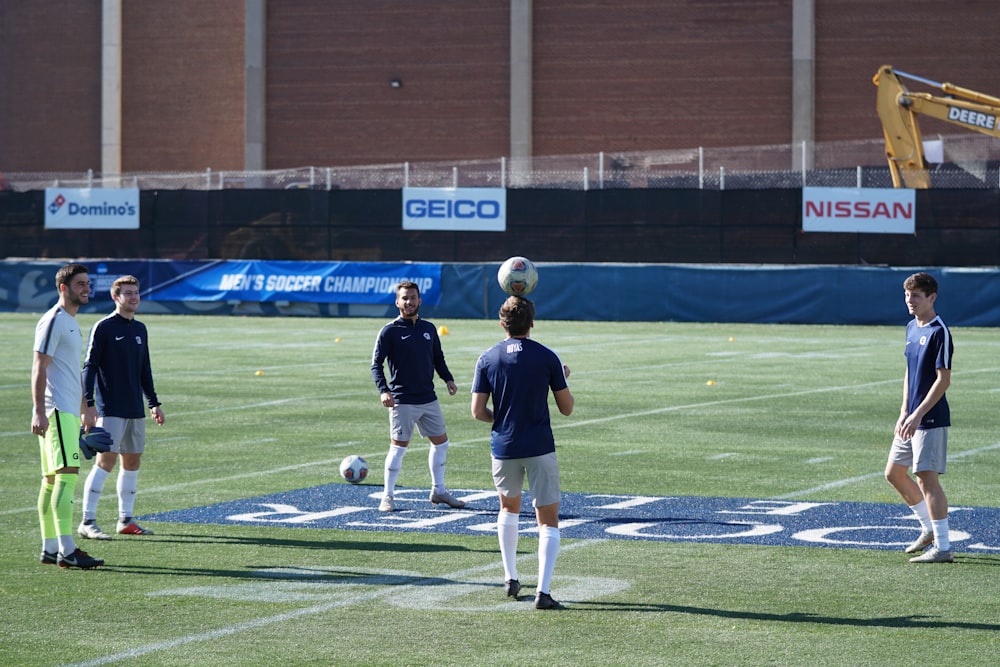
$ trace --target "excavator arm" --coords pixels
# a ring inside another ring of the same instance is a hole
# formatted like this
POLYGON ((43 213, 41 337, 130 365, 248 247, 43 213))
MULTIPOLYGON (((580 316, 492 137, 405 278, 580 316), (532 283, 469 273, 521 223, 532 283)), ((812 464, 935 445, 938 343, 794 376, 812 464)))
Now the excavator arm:
POLYGON ((876 109, 882 125, 886 143, 886 153, 894 187, 929 188, 930 179, 917 115, 924 115, 957 125, 963 128, 1000 138, 1000 98, 988 95, 947 83, 941 83, 896 70, 886 64, 873 76, 873 82, 878 89, 876 109), (918 82, 941 91, 945 97, 923 92, 910 92, 902 83, 901 78, 918 82))

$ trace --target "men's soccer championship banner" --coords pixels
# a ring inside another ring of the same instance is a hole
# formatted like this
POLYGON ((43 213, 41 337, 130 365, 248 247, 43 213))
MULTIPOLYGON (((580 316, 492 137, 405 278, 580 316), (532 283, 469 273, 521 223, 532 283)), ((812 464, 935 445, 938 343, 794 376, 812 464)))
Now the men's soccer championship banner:
POLYGON ((392 304, 396 298, 396 285, 402 280, 411 280, 419 286, 421 299, 430 306, 441 301, 441 264, 393 264, 377 262, 266 262, 235 260, 223 260, 211 262, 119 262, 108 260, 91 265, 92 278, 100 286, 117 276, 129 273, 138 277, 142 287, 142 298, 152 301, 221 301, 325 303, 392 304))
POLYGON ((139 203, 139 190, 135 188, 112 189, 90 188, 46 188, 45 193, 45 229, 100 229, 111 230, 140 229, 139 203))
POLYGON ((838 188, 805 187, 803 191, 802 228, 804 232, 894 233, 899 234, 913 234, 915 230, 916 207, 914 189, 838 188))
POLYGON ((418 284, 423 302, 429 305, 437 304, 441 297, 440 281, 441 265, 433 263, 315 262, 249 261, 229 260, 213 262, 174 262, 158 267, 160 272, 169 267, 175 272, 173 276, 157 275, 143 290, 143 298, 161 301, 221 301, 380 304, 394 304, 397 283, 408 280, 418 284))

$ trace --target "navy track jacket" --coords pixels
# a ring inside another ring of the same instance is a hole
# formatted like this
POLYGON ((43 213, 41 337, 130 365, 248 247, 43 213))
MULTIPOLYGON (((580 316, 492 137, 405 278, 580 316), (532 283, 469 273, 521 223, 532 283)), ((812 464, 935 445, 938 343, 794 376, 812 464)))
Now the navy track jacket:
POLYGON ((160 405, 154 387, 145 325, 137 320, 124 318, 116 313, 112 313, 98 322, 92 329, 83 370, 84 394, 88 406, 96 404, 100 415, 131 419, 145 418, 143 395, 150 408, 160 405))

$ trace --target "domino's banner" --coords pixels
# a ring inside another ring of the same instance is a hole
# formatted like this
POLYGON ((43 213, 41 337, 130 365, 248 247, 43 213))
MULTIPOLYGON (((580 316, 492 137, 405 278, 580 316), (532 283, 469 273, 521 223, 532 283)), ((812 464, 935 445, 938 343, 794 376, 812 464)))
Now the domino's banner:
POLYGON ((803 210, 803 232, 891 233, 899 234, 914 234, 916 212, 915 193, 914 189, 836 188, 805 187, 802 194, 803 210))
POLYGON ((506 190, 502 188, 403 188, 402 228, 408 230, 471 231, 502 232, 506 231, 506 190))
POLYGON ((135 188, 113 189, 87 188, 47 188, 45 192, 45 229, 98 229, 113 230, 140 229, 139 209, 139 190, 135 188))
POLYGON ((417 264, 361 262, 301 262, 228 260, 215 262, 174 262, 161 268, 175 270, 174 276, 159 275, 143 298, 164 301, 245 301, 266 303, 276 301, 318 303, 394 304, 397 284, 405 279, 418 284, 424 304, 437 304, 441 297, 440 281, 441 265, 434 263, 417 264))

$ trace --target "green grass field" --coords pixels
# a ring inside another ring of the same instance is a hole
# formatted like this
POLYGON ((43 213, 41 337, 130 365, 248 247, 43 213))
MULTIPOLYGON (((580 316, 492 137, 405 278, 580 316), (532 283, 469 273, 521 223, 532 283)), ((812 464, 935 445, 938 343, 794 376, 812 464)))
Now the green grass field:
MULTIPOLYGON (((68 571, 38 564, 38 453, 30 428, 30 366, 35 314, 0 315, 0 535, 1 665, 500 665, 993 665, 1000 645, 1000 555, 959 553, 955 565, 912 565, 897 551, 563 538, 552 594, 569 605, 565 612, 544 612, 502 599, 499 553, 494 535, 340 530, 155 522, 152 537, 79 542, 108 565, 96 571, 68 571)), ((576 410, 569 419, 553 413, 564 492, 899 503, 881 474, 901 396, 903 327, 871 327, 538 321, 532 336, 557 350, 570 368, 576 410)), ((338 482, 337 464, 348 453, 364 454, 371 466, 370 489, 379 490, 389 428, 369 374, 371 346, 383 320, 147 316, 157 388, 168 419, 162 429, 150 425, 135 509, 139 516, 338 482)), ((942 479, 952 506, 1000 507, 1000 330, 956 328, 949 474, 942 479)), ((439 389, 451 441, 447 471, 450 488, 490 490, 488 426, 470 418, 468 392, 475 359, 503 333, 494 321, 434 321, 449 328, 443 347, 461 390, 454 398, 439 389)), ((419 440, 405 460, 400 485, 427 488, 426 440, 419 440)), ((536 540, 521 538, 521 583, 533 593, 536 540)), ((117 508, 112 477, 99 507, 99 524, 112 528, 117 508)), ((87 332, 98 316, 79 317, 87 332)), ((74 523, 80 521, 80 479, 74 523)))

